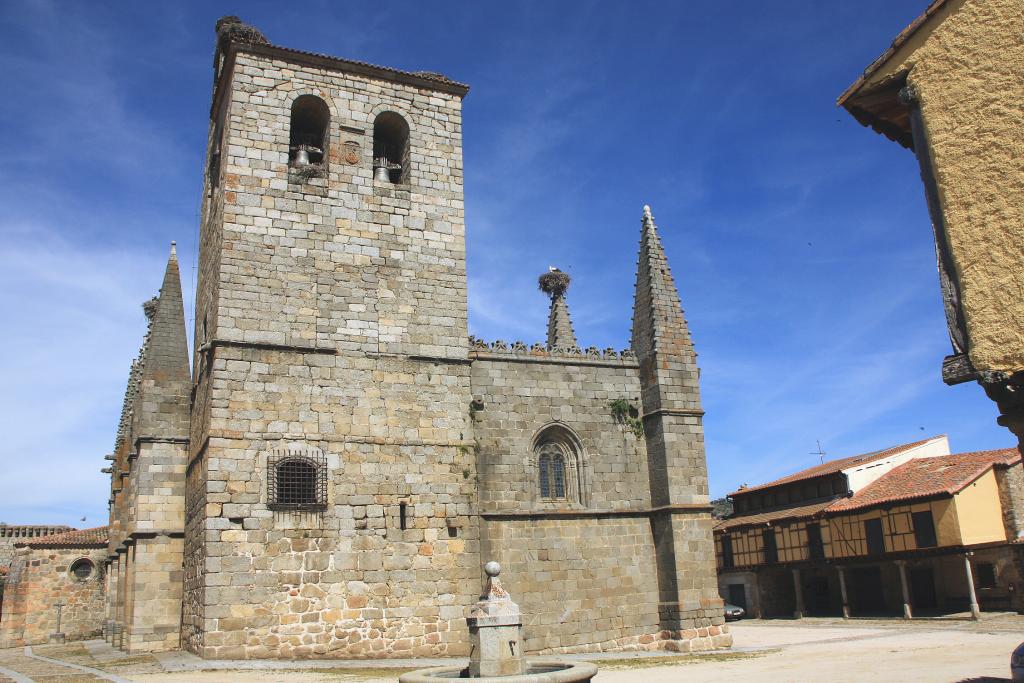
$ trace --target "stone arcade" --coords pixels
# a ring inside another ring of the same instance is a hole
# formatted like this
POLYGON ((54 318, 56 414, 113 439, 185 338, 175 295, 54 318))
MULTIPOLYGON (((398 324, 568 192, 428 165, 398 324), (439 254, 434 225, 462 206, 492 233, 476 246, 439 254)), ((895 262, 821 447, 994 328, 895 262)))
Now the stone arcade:
POLYGON ((533 653, 636 649, 698 650, 731 645, 717 591, 696 356, 650 209, 643 212, 630 350, 578 349, 565 300, 568 278, 546 278, 552 312, 546 344, 486 343, 468 337, 460 106, 468 87, 428 71, 411 73, 270 45, 259 31, 228 16, 219 22, 202 217, 194 351, 190 374, 177 258, 172 250, 160 296, 145 306, 151 327, 131 373, 113 463, 104 632, 114 643, 132 652, 181 647, 205 657, 244 658, 466 656, 469 652, 468 610, 478 599, 482 559, 500 561, 525 615, 523 647, 533 653))

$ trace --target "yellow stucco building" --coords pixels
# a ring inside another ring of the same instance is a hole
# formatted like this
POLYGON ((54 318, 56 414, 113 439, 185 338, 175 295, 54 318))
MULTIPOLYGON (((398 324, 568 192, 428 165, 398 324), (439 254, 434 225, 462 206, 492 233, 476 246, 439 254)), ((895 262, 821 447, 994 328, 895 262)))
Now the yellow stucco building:
POLYGON ((742 488, 730 494, 735 512, 714 527, 721 596, 759 616, 929 614, 968 611, 977 618, 981 610, 1020 610, 1024 605, 1018 597, 1022 579, 1018 567, 1019 539, 1024 529, 1021 456, 1015 448, 951 455, 945 435, 880 451, 827 462, 763 485, 742 488))
POLYGON ((838 103, 864 124, 916 153, 932 223, 952 352, 943 363, 943 379, 950 384, 977 380, 1000 408, 999 421, 1024 442, 1024 228, 1024 52, 1024 4, 1018 0, 934 0, 923 14, 897 36, 890 47, 840 96, 838 103))

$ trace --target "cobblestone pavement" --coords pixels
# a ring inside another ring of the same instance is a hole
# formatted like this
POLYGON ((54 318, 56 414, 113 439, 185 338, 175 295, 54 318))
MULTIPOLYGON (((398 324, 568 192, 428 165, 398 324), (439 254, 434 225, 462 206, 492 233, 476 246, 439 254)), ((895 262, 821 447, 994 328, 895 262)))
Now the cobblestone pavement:
MULTIPOLYGON (((688 656, 667 656, 663 653, 614 653, 578 656, 599 663, 599 683, 734 683, 738 680, 756 680, 762 683, 827 680, 831 683, 871 681, 902 681, 913 683, 982 682, 1009 681, 1009 654, 1024 638, 1024 617, 998 614, 978 623, 953 620, 929 621, 823 619, 748 621, 731 624, 736 646, 731 653, 688 656)), ((139 683, 395 683, 399 673, 415 666, 436 665, 440 660, 396 661, 208 661, 180 652, 135 656, 123 655, 100 641, 35 648, 35 654, 94 669, 95 674, 31 658, 20 649, 0 650, 0 683, 73 683, 117 679, 139 683), (5 669, 23 678, 5 677, 5 669)))

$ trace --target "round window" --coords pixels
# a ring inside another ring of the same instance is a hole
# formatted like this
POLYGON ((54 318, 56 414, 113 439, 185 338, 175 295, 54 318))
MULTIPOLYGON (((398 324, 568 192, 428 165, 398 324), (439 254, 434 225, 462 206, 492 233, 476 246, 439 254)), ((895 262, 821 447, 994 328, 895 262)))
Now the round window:
POLYGON ((75 579, 84 581, 92 575, 94 570, 94 564, 89 560, 84 558, 75 561, 70 568, 70 572, 75 579))

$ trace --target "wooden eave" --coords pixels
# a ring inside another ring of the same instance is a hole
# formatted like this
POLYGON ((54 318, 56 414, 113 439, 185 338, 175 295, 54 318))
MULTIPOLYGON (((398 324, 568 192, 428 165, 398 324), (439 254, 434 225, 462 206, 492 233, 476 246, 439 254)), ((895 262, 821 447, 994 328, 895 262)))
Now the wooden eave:
POLYGON ((908 112, 898 99, 898 94, 906 80, 906 72, 879 84, 869 87, 867 82, 915 35, 927 25, 944 9, 954 4, 954 0, 933 0, 925 11, 899 33, 888 48, 866 68, 863 73, 837 98, 837 105, 846 109, 857 121, 909 149, 913 149, 908 112))

